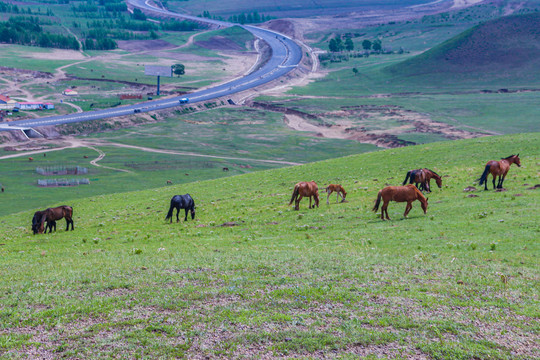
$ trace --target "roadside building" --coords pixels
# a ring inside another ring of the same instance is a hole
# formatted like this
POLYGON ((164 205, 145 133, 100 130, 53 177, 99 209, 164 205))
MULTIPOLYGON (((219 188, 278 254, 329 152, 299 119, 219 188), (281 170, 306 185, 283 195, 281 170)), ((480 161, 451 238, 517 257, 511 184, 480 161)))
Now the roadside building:
POLYGON ((18 103, 18 107, 22 110, 39 110, 50 109, 54 109, 54 105, 52 103, 36 102, 20 102, 18 103))
POLYGON ((70 96, 74 96, 78 95, 78 92, 76 90, 70 89, 65 89, 62 93, 63 95, 70 96))
POLYGON ((17 101, 11 99, 7 96, 3 95, 0 95, 0 110, 13 110, 16 106, 17 108, 17 101))

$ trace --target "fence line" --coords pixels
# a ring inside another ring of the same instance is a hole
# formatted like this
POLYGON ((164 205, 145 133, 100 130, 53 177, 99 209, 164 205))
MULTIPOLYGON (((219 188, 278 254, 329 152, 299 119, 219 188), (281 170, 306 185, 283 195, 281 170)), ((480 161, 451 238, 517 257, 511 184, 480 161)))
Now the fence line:
POLYGON ((51 187, 72 186, 85 185, 89 185, 90 183, 89 179, 85 178, 79 179, 74 178, 72 179, 38 179, 37 184, 38 182, 38 186, 43 187, 51 187))
POLYGON ((87 174, 89 170, 85 167, 75 166, 47 166, 45 167, 36 167, 36 172, 41 175, 78 175, 87 174))

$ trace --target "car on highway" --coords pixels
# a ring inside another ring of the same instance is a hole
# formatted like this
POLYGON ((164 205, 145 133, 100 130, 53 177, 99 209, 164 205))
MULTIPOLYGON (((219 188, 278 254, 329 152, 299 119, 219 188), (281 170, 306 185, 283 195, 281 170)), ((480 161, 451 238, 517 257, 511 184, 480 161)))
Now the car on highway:
POLYGON ((181 98, 179 101, 180 104, 184 104, 189 102, 189 98, 185 97, 187 98, 181 98))

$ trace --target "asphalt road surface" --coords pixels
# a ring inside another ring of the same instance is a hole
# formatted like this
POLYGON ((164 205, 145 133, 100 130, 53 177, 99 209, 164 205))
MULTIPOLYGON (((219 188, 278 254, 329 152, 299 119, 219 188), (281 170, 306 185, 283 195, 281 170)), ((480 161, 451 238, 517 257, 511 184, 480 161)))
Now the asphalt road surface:
MULTIPOLYGON (((246 76, 212 88, 176 97, 159 100, 144 102, 132 105, 66 115, 54 116, 23 120, 0 124, 0 131, 20 129, 87 121, 128 115, 141 112, 145 112, 192 104, 230 95, 265 84, 286 74, 295 68, 302 59, 302 49, 293 40, 286 36, 272 31, 246 25, 242 27, 267 43, 272 49, 272 57, 264 66, 246 76), (188 104, 180 104, 179 100, 186 97, 190 99, 188 104)), ((148 5, 144 0, 128 0, 132 5, 146 11, 168 17, 191 20, 208 23, 220 27, 229 27, 236 24, 175 13, 148 5)))

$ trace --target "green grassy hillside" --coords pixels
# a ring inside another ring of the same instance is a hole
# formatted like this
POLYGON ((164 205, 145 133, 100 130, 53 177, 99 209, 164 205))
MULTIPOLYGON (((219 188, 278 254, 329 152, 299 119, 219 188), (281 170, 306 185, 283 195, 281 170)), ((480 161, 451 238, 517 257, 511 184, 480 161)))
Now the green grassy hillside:
POLYGON ((529 14, 504 17, 483 23, 470 29, 422 54, 397 64, 389 66, 387 70, 393 74, 408 77, 436 74, 451 74, 455 76, 477 80, 483 77, 490 78, 494 76, 507 79, 511 83, 528 79, 538 76, 538 71, 533 71, 540 66, 540 12, 529 14))
POLYGON ((0 217, 0 294, 0 356, 7 358, 75 358, 180 358, 335 357, 455 359, 531 359, 539 356, 538 328, 539 233, 538 190, 528 189, 539 181, 538 133, 423 145, 353 156, 304 165, 151 190, 73 200, 75 231, 65 232, 61 220, 57 233, 33 236, 30 231, 31 211, 0 217), (391 203, 389 211, 392 221, 384 222, 370 210, 378 190, 388 184, 399 185, 408 169, 428 166, 444 176, 444 187, 430 194, 428 214, 424 216, 417 201, 407 220, 401 217, 406 205, 391 203), (287 206, 295 181, 316 180, 320 187, 338 182, 348 190, 347 203, 326 205, 323 193, 319 209, 309 210, 304 199, 298 212, 287 206), (523 167, 511 167, 505 184, 506 192, 476 191, 473 198, 462 190, 479 177, 486 161, 519 152, 523 167), (168 224, 164 220, 171 195, 190 192, 197 204, 196 221, 168 224))

